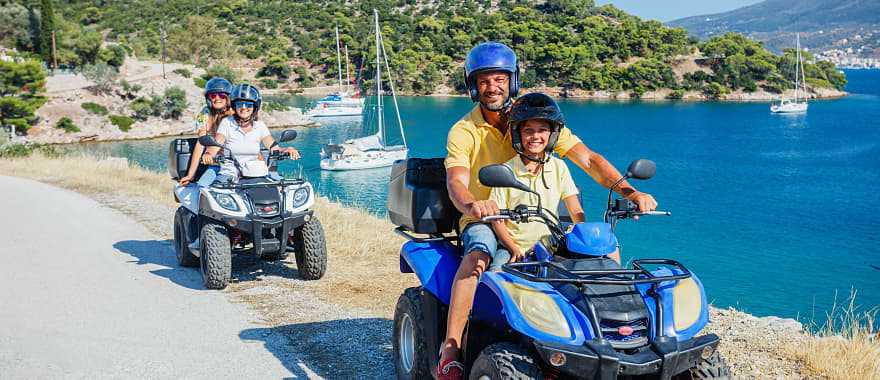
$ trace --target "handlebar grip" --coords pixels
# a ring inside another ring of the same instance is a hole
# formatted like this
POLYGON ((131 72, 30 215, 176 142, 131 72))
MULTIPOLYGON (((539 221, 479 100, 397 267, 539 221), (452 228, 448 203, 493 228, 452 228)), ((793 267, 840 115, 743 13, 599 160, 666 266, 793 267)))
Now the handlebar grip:
POLYGON ((654 211, 643 212, 639 212, 636 214, 641 215, 662 216, 671 216, 671 212, 670 211, 656 210, 654 211))
POLYGON ((505 220, 510 219, 512 218, 508 215, 494 215, 490 216, 487 216, 480 219, 481 222, 491 222, 497 220, 505 220))

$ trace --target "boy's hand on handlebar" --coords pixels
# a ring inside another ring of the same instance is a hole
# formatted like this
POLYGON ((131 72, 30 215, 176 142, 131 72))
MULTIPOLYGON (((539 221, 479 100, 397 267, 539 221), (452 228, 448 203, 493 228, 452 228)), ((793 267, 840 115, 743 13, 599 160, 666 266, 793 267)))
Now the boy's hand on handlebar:
POLYGON ((658 205, 655 199, 650 194, 636 191, 627 196, 627 198, 638 206, 638 210, 642 212, 654 211, 658 205))
POLYGON ((483 200, 479 201, 475 201, 468 205, 466 214, 476 219, 480 219, 486 216, 497 215, 500 213, 499 208, 495 201, 491 200, 483 200))
POLYGON ((523 252, 518 248, 517 248, 510 252, 511 256, 510 261, 509 259, 508 263, 512 263, 519 262, 523 260, 525 256, 523 252))

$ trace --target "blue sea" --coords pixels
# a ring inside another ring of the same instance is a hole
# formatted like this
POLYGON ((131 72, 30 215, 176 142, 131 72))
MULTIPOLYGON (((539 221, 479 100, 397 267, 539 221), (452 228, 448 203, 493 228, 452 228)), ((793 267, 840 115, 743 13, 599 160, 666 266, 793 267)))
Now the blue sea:
MULTIPOLYGON (((624 259, 666 257, 680 260, 702 279, 710 300, 719 307, 733 306, 757 315, 774 315, 821 323, 835 302, 840 306, 854 290, 862 310, 880 306, 880 70, 848 70, 850 97, 811 102, 809 112, 801 115, 771 115, 768 103, 700 102, 608 102, 565 100, 560 102, 570 128, 590 147, 623 171, 631 160, 648 157, 658 164, 655 178, 632 183, 640 190, 654 194, 661 209, 671 210, 672 217, 652 217, 621 223, 618 229, 624 259)), ((292 143, 306 157, 298 162, 286 162, 283 171, 304 174, 325 197, 384 215, 389 168, 349 172, 321 172, 318 167, 320 144, 336 142, 376 131, 357 120, 326 123, 318 128, 299 128, 300 137, 292 143)), ((468 98, 400 97, 399 102, 411 158, 444 156, 448 128, 473 106, 468 98)), ((165 172, 169 138, 152 140, 86 144, 77 149, 128 158, 148 168, 165 172)), ((574 170, 576 183, 581 187, 588 219, 600 220, 607 193, 580 170, 574 170)), ((387 111, 390 142, 400 142, 392 111, 387 111)))

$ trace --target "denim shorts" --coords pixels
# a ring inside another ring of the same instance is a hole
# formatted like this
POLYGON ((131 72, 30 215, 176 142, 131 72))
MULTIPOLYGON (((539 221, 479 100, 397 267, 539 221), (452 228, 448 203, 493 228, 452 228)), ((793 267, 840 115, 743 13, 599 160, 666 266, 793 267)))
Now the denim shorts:
POLYGON ((197 182, 199 186, 206 187, 210 186, 215 180, 220 167, 212 165, 207 167, 207 168, 197 182))
POLYGON ((474 223, 467 226, 461 234, 461 238, 463 246, 463 253, 468 254, 474 251, 479 251, 488 255, 491 259, 489 269, 491 271, 499 271, 502 265, 508 262, 510 258, 509 252, 503 247, 499 247, 496 236, 490 225, 479 223, 474 223))

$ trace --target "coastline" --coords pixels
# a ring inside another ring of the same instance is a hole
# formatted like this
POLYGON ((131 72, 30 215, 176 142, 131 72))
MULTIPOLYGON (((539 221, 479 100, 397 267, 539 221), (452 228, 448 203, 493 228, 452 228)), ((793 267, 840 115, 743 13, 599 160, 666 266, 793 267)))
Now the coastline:
MULTIPOLYGON (((227 294, 232 302, 241 302, 260 314, 264 324, 275 327, 295 324, 336 322, 358 318, 359 340, 376 343, 360 348, 356 357, 361 364, 378 365, 384 360, 382 345, 389 344, 390 326, 385 323, 391 317, 396 299, 404 288, 416 285, 414 278, 399 273, 396 253, 402 240, 392 233, 392 223, 361 210, 318 198, 316 213, 323 220, 337 222, 325 224, 330 254, 328 276, 322 282, 306 283, 281 273, 290 272, 295 264, 289 260, 282 265, 260 264, 262 274, 231 284, 227 294), (328 316, 299 311, 304 307, 302 299, 307 299, 311 306, 334 311, 328 316)), ((876 362, 863 363, 880 352, 875 341, 868 340, 868 352, 854 351, 850 346, 861 342, 839 335, 817 335, 807 330, 797 320, 772 317, 759 317, 730 308, 726 309, 711 307, 711 322, 704 332, 718 334, 722 340, 720 348, 736 378, 772 378, 793 379, 823 377, 840 378, 861 374, 868 378, 880 372, 876 362), (813 357, 826 352, 819 349, 831 345, 843 358, 813 357), (815 362, 825 360, 844 372, 829 372, 815 362)), ((167 238, 175 204, 171 196, 174 183, 163 173, 151 171, 129 164, 126 159, 83 156, 46 157, 37 152, 32 158, 0 158, 0 174, 34 179, 81 193, 127 214, 167 238)), ((311 343, 334 347, 348 344, 335 335, 351 333, 339 331, 308 338, 311 343)), ((304 338, 300 329, 289 329, 290 338, 304 338)), ((332 364, 336 358, 319 355, 317 359, 328 360, 332 364)))

